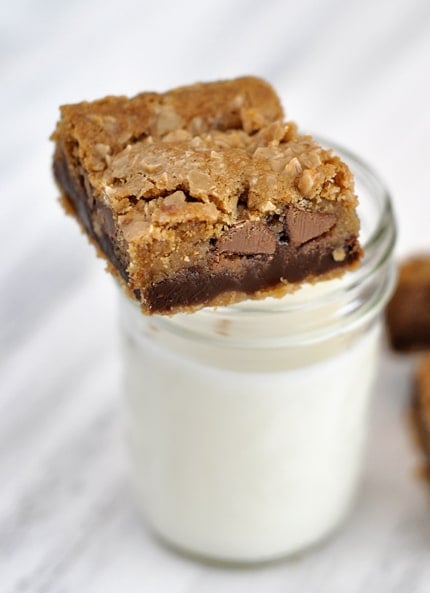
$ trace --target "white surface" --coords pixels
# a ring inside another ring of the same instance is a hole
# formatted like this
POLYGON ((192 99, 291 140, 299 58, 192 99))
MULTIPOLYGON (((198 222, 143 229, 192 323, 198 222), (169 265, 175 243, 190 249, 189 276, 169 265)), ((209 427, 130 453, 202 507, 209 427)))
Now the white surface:
POLYGON ((0 406, 0 593, 34 592, 129 593, 293 592, 362 593, 428 593, 430 578, 430 512, 428 488, 414 478, 415 454, 406 428, 405 413, 412 360, 386 355, 380 370, 364 484, 356 509, 335 538, 297 560, 249 571, 207 567, 182 558, 161 547, 140 523, 128 494, 120 428, 119 373, 115 334, 115 294, 111 283, 73 223, 60 210, 50 172, 51 147, 47 138, 56 123, 58 104, 115 93, 131 94, 144 89, 162 89, 200 79, 212 79, 250 72, 268 77, 280 91, 289 115, 306 127, 346 145, 372 163, 392 190, 400 228, 398 254, 430 247, 429 232, 428 165, 430 126, 430 3, 426 0, 230 1, 226 0, 134 2, 17 0, 0 4, 1 133, 0 170, 1 219, 0 406))

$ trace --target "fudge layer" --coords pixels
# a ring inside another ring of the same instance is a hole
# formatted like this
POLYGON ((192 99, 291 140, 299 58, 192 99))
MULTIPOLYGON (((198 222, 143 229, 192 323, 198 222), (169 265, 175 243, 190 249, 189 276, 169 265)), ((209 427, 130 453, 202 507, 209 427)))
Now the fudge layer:
POLYGON ((250 297, 279 296, 304 282, 336 276, 357 264, 362 252, 357 238, 359 227, 352 174, 344 163, 329 150, 322 148, 310 136, 299 134, 293 121, 285 121, 279 99, 269 84, 257 78, 246 77, 235 80, 196 84, 163 93, 141 93, 133 98, 113 97, 61 107, 61 118, 53 135, 55 143, 54 172, 66 209, 75 216, 130 295, 138 301, 145 313, 170 313, 212 305, 225 305, 250 297))
POLYGON ((430 349, 430 254, 423 254, 408 259, 401 264, 399 268, 398 284, 394 294, 386 309, 386 318, 389 338, 393 349, 400 351, 414 351, 430 349))

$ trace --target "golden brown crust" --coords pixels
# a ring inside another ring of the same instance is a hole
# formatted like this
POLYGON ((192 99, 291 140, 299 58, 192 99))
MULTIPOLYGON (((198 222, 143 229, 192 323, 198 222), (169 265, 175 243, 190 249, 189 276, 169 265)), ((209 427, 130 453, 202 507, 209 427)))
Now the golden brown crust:
POLYGON ((108 146, 112 154, 116 154, 128 145, 146 137, 161 138, 170 132, 180 129, 187 130, 196 135, 212 130, 244 129, 249 133, 257 131, 271 122, 282 118, 283 114, 279 99, 269 84, 257 78, 251 77, 242 77, 234 80, 192 85, 175 89, 164 93, 144 92, 130 99, 124 96, 109 96, 96 101, 61 106, 61 119, 53 136, 54 140, 59 141, 65 138, 78 144, 79 156, 87 171, 98 171, 106 167, 103 157, 104 146, 108 146))

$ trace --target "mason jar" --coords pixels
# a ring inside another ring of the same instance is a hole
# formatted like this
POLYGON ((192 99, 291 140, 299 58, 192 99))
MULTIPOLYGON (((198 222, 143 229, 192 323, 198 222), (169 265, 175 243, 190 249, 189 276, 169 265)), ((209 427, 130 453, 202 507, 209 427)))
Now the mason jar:
POLYGON ((345 149, 335 148, 355 173, 357 193, 360 199, 361 241, 366 253, 361 266, 340 278, 307 285, 280 299, 251 300, 226 307, 208 308, 189 314, 143 316, 138 306, 122 294, 120 312, 126 404, 126 427, 136 501, 149 527, 166 542, 182 551, 208 559, 239 563, 265 561, 297 552, 327 536, 340 522, 350 509, 359 478, 368 423, 369 402, 377 366, 383 308, 393 288, 393 252, 395 229, 389 196, 377 176, 360 160, 345 149))

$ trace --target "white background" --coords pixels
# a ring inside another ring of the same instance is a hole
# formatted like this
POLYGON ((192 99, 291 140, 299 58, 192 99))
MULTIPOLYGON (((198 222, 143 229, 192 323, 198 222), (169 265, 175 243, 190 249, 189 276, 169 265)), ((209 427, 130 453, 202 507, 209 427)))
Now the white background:
POLYGON ((175 555, 155 542, 138 519, 128 493, 120 417, 119 365, 116 346, 116 295, 111 282, 74 223, 61 212, 51 174, 52 147, 48 139, 58 116, 58 104, 116 94, 134 94, 143 90, 163 90, 176 85, 252 73, 268 78, 280 93, 288 116, 307 128, 350 148, 371 163, 391 190, 399 226, 398 257, 430 248, 430 141, 430 3, 426 0, 206 0, 109 1, 0 0, 0 224, 0 355, 0 593, 133 592, 203 593, 222 592, 427 593, 430 589, 430 489, 414 477, 416 458, 406 424, 410 375, 414 360, 385 353, 376 390, 370 442, 363 485, 355 510, 340 532, 325 545, 293 560, 249 571, 206 567, 175 555))

